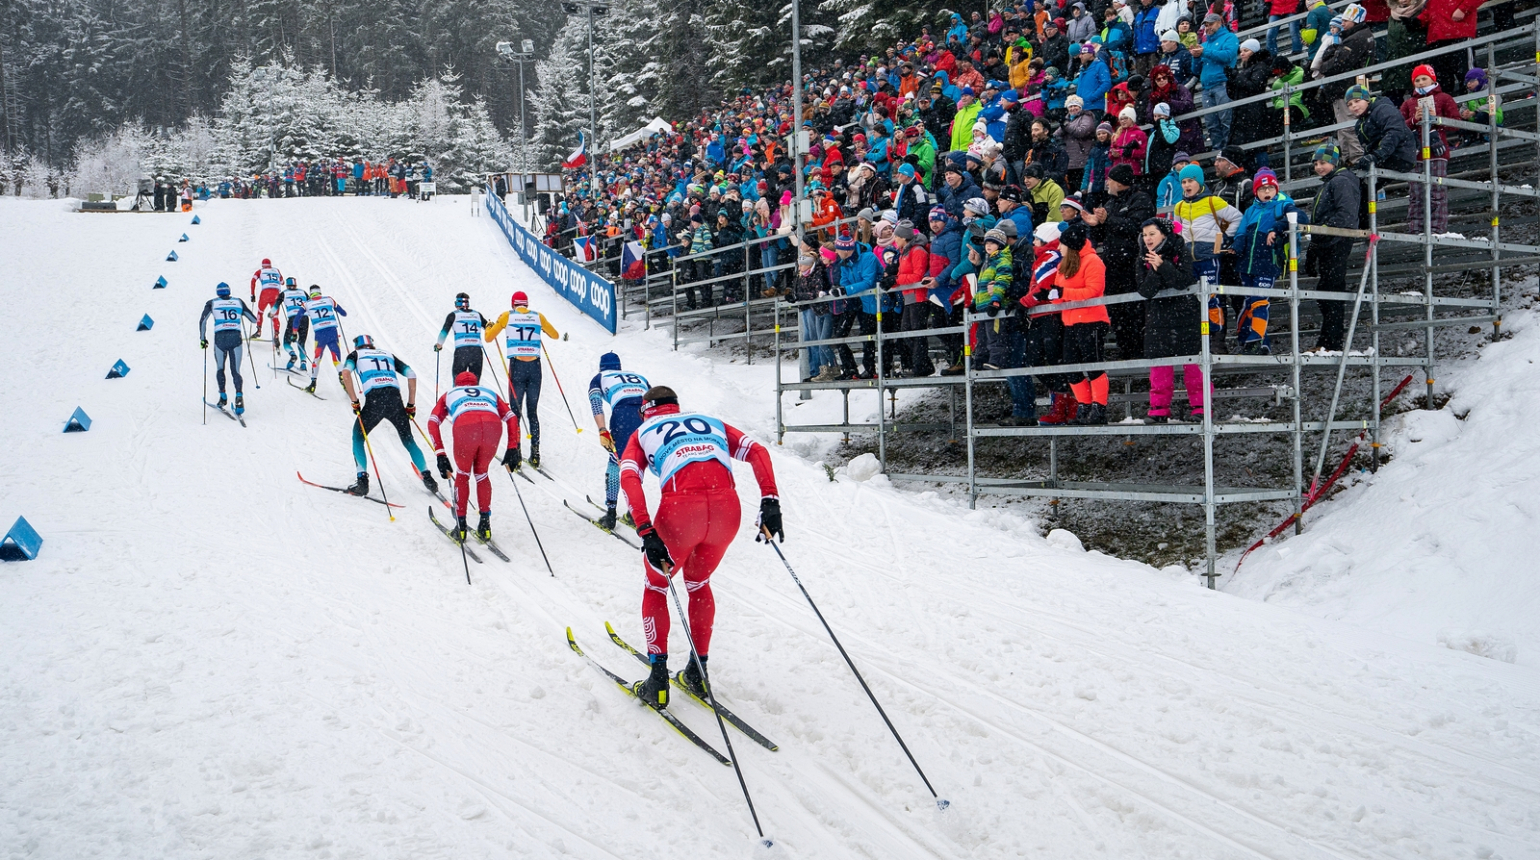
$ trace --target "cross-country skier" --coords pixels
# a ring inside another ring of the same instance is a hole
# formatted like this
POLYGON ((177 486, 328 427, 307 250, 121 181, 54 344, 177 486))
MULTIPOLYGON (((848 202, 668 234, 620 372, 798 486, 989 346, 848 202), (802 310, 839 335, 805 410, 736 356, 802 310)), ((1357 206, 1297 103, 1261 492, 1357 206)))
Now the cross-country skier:
POLYGON ((308 317, 305 312, 308 297, 305 291, 298 287, 294 278, 286 278, 284 290, 281 292, 279 301, 268 314, 276 319, 281 308, 286 318, 286 324, 283 336, 283 343, 288 352, 288 361, 286 369, 293 370, 297 359, 300 371, 306 371, 305 344, 309 327, 308 317))
MULTIPOLYGON (((261 317, 269 306, 277 305, 283 284, 283 278, 279 270, 272 266, 270 259, 264 258, 259 269, 254 272, 250 282, 251 301, 257 305, 257 314, 261 317), (261 289, 260 301, 257 292, 259 284, 261 289)), ((274 342, 278 342, 279 326, 275 317, 272 322, 274 342)), ((258 330, 252 334, 254 340, 261 336, 261 325, 259 321, 258 330)))
MULTIPOLYGON (((636 687, 637 696, 652 707, 664 708, 668 701, 667 645, 670 626, 667 598, 668 578, 680 571, 689 595, 689 625, 701 663, 707 661, 714 620, 714 601, 709 580, 739 528, 740 506, 732 475, 730 458, 750 462, 761 494, 758 524, 769 533, 784 540, 778 494, 768 450, 737 429, 706 415, 680 412, 676 392, 665 386, 654 386, 643 395, 640 413, 642 421, 621 456, 621 485, 643 541, 644 565, 647 580, 641 607, 652 673, 636 687), (642 470, 649 469, 659 478, 661 493, 655 523, 649 515, 642 485, 642 470)), ((705 681, 693 659, 679 678, 694 694, 706 699, 705 681)))
POLYGON ((416 374, 405 362, 387 351, 376 349, 370 335, 360 335, 354 339, 354 349, 344 360, 341 381, 352 402, 353 411, 357 419, 353 423, 353 450, 358 472, 357 482, 347 491, 360 496, 368 495, 369 486, 364 433, 371 431, 382 421, 388 421, 395 427, 425 487, 431 492, 437 493, 438 485, 428 470, 422 453, 412 436, 410 422, 415 413, 416 374), (407 383, 406 403, 401 402, 400 380, 404 377, 407 383), (357 375, 362 391, 358 392, 346 370, 357 375), (364 395, 364 403, 360 407, 359 394, 364 395))
POLYGON ((209 344, 206 333, 206 323, 212 315, 214 322, 214 339, 217 381, 219 392, 218 407, 224 407, 227 402, 225 386, 225 360, 230 359, 235 390, 234 411, 237 416, 244 413, 242 388, 243 382, 240 370, 243 341, 241 319, 250 319, 260 328, 260 320, 242 300, 232 296, 228 283, 220 282, 216 287, 216 298, 207 301, 199 320, 200 347, 206 350, 209 344))
POLYGON ((487 321, 480 313, 470 309, 469 294, 462 292, 455 296, 455 309, 447 316, 434 348, 435 353, 441 351, 446 336, 453 335, 452 378, 457 380, 461 372, 469 370, 480 381, 483 363, 482 333, 487 327, 487 321))
POLYGON ((516 413, 527 420, 530 437, 529 463, 535 468, 540 466, 538 406, 542 377, 540 335, 559 339, 558 332, 543 315, 529 309, 527 295, 519 290, 511 296, 512 310, 502 314, 485 329, 484 340, 492 343, 505 329, 504 350, 507 357, 511 404, 516 413))
POLYGON ((320 360, 325 350, 330 349, 332 356, 332 362, 335 368, 341 358, 338 337, 339 316, 347 316, 347 312, 333 299, 323 295, 320 286, 312 284, 309 289, 309 300, 305 305, 305 313, 315 340, 315 350, 310 370, 311 381, 305 390, 315 393, 320 360))
POLYGON ((466 515, 471 481, 475 482, 480 518, 475 532, 483 541, 491 539, 490 525, 491 485, 487 469, 497 453, 505 424, 509 439, 502 461, 508 469, 517 468, 520 459, 519 418, 495 390, 480 387, 474 373, 466 369, 455 376, 455 386, 439 398, 431 413, 428 430, 434 446, 437 467, 442 478, 454 477, 457 526, 450 531, 457 540, 464 541, 467 533, 466 515), (456 473, 444 449, 440 424, 447 420, 451 422, 456 473))
POLYGON ((592 412, 602 443, 610 455, 606 473, 606 513, 598 520, 605 529, 612 530, 616 527, 619 483, 619 454, 625 451, 632 435, 641 422, 640 409, 642 398, 650 386, 646 378, 638 374, 622 371, 620 357, 613 351, 600 356, 599 371, 591 380, 588 392, 592 412), (607 403, 611 409, 607 427, 604 408, 607 403))

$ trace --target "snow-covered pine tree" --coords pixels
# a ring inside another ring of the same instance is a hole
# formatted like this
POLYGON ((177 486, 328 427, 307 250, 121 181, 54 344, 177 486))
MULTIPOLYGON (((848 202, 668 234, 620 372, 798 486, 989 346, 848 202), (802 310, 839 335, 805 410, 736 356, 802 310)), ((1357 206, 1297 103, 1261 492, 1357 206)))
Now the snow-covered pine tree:
POLYGON ((835 48, 842 51, 877 50, 890 46, 900 39, 912 38, 928 23, 939 40, 953 5, 935 0, 914 0, 900 4, 879 0, 822 0, 817 7, 816 14, 819 21, 834 26, 835 48))
POLYGON ((555 169, 577 144, 580 132, 586 132, 589 116, 586 51, 587 47, 587 19, 573 15, 559 33, 547 58, 536 63, 537 90, 530 98, 536 117, 533 125, 531 150, 536 169, 555 169))

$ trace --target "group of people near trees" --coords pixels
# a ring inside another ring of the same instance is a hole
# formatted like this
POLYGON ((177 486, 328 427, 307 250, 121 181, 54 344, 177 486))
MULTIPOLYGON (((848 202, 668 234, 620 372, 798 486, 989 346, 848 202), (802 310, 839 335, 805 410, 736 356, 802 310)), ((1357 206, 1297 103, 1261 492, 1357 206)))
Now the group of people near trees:
MULTIPOLYGON (((812 379, 824 381, 885 375, 924 376, 936 373, 927 336, 902 334, 961 323, 965 307, 982 317, 970 335, 975 362, 990 370, 1102 361, 1109 333, 1121 359, 1194 355, 1201 321, 1208 320, 1212 349, 1256 354, 1270 352, 1267 295, 1154 298, 1161 289, 1193 285, 1197 279, 1267 290, 1286 267, 1289 222, 1360 228, 1361 174, 1372 163, 1384 170, 1422 173, 1424 154, 1414 144, 1422 113, 1489 123, 1486 72, 1451 59, 1412 67, 1401 92, 1390 73, 1377 96, 1350 74, 1379 61, 1370 33, 1377 21, 1424 22, 1425 46, 1475 35, 1474 0, 1433 0, 1417 8, 1353 3, 1336 14, 1315 0, 1294 38, 1296 58, 1274 52, 1282 25, 1267 33, 1269 47, 1237 37, 1234 4, 1220 0, 1207 9, 1178 0, 1036 0, 968 23, 955 13, 944 32, 921 34, 849 65, 839 61, 806 75, 802 124, 813 142, 799 166, 784 149, 794 124, 790 83, 768 94, 745 95, 570 176, 569 188, 590 189, 596 170, 604 195, 577 191, 548 213, 550 241, 583 234, 646 244, 649 271, 672 267, 686 307, 778 294, 800 303, 805 341, 873 334, 879 325, 900 335, 881 369, 869 341, 858 364, 849 346, 808 348, 812 379), (1311 161, 1322 184, 1307 208, 1282 193, 1265 151, 1243 145, 1281 133, 1286 109, 1295 130, 1333 114, 1356 120, 1334 140, 1323 134, 1311 161), (792 201, 798 169, 812 210, 798 241, 792 201), (1143 299, 1054 312, 1053 304, 1136 293, 1143 299), (1270 92, 1277 96, 1195 117, 1190 112, 1270 92), (1303 94, 1284 90, 1311 78, 1348 76, 1303 94), (1191 156, 1206 149, 1217 152, 1207 170, 1191 156), (795 270, 763 271, 794 260, 795 270)), ((1014 422, 1104 422, 1106 375, 1044 373, 1035 379, 1054 394, 1052 411, 1036 416, 1033 377, 1010 377, 1014 422)), ((1354 239, 1314 236, 1303 260, 1323 291, 1343 291, 1354 239)), ((1342 302, 1322 301, 1317 350, 1344 350, 1342 302)), ((1168 421, 1173 373, 1152 371, 1149 421, 1168 421)), ((963 336, 941 336, 942 374, 963 372, 963 336)), ((1438 129, 1425 159, 1434 176, 1443 176, 1451 141, 1438 129)), ((1449 228, 1443 185, 1428 191, 1432 233, 1449 228)), ((1193 365, 1184 370, 1193 415, 1202 415, 1205 387, 1193 365)), ((1412 182, 1410 230, 1423 231, 1424 185, 1412 182)), ((1278 18, 1297 10, 1281 0, 1268 8, 1278 18)))

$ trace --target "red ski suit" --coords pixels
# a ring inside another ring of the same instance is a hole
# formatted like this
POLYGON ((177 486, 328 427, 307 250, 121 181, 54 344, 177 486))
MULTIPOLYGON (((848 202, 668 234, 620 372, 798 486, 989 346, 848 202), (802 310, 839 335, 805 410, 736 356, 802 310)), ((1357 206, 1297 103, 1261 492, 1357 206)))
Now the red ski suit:
MULTIPOLYGON (((670 625, 666 577, 681 572, 689 598, 689 621, 697 652, 708 656, 714 621, 714 603, 709 580, 740 527, 740 505, 731 470, 716 458, 685 463, 663 481, 655 520, 650 516, 642 484, 643 470, 657 471, 668 464, 654 464, 658 438, 668 430, 670 415, 698 421, 702 416, 681 415, 677 405, 660 405, 652 410, 630 440, 620 460, 620 483, 639 531, 654 527, 667 547, 675 566, 664 574, 643 557, 646 583, 641 607, 648 654, 667 654, 670 625)), ((779 498, 767 449, 726 423, 716 422, 722 428, 727 448, 720 455, 751 463, 762 498, 779 498)))
POLYGON ((517 446, 520 440, 519 419, 508 404, 494 391, 476 386, 457 386, 440 397, 429 416, 428 429, 436 455, 445 453, 441 432, 442 422, 451 420, 456 472, 454 476, 456 517, 464 517, 467 510, 470 480, 475 480, 479 512, 490 512, 492 490, 488 472, 490 464, 496 457, 505 425, 508 433, 508 447, 517 446), (456 414, 450 414, 452 405, 456 414))
MULTIPOLYGON (((253 275, 250 282, 253 302, 257 304, 257 311, 258 321, 256 334, 260 335, 262 326, 261 320, 268 307, 275 307, 279 304, 281 288, 272 286, 265 286, 261 291, 259 300, 256 294, 257 287, 264 270, 260 267, 253 275)), ((276 316, 272 318, 273 334, 275 338, 279 336, 279 322, 276 316)))

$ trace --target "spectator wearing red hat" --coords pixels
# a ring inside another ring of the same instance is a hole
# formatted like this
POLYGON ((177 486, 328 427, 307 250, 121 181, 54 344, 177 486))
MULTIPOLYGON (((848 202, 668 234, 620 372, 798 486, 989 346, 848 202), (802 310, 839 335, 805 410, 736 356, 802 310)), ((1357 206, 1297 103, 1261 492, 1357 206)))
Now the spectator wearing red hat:
MULTIPOLYGON (((1421 124, 1424 114, 1459 120, 1459 107, 1452 97, 1440 88, 1434 68, 1426 63, 1415 67, 1412 75, 1413 93, 1406 98, 1400 107, 1401 115, 1420 143, 1421 139, 1421 124)), ((1432 234, 1440 234, 1448 231, 1448 212, 1447 189, 1442 183, 1434 183, 1428 200, 1424 200, 1425 184, 1413 181, 1409 186, 1409 228, 1412 233, 1422 232, 1426 214, 1432 234)), ((1443 127, 1431 127, 1427 147, 1418 146, 1418 166, 1413 172, 1422 175, 1425 152, 1428 173, 1435 179, 1447 176, 1448 156, 1448 143, 1443 127)))

